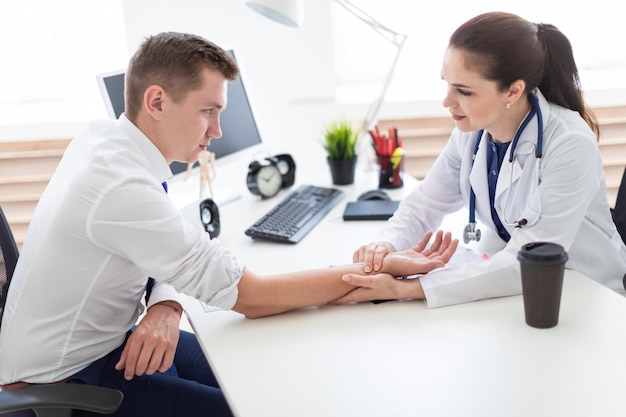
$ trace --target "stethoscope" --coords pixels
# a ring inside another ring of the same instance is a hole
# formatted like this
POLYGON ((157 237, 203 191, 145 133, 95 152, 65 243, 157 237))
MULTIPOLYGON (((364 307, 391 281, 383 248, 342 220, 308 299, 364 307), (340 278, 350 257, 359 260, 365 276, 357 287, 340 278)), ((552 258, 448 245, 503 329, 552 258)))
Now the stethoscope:
MULTIPOLYGON (((512 164, 514 160, 514 154, 517 144, 522 133, 533 117, 537 114, 538 128, 538 132, 537 143, 535 149, 535 181, 539 186, 539 177, 540 163, 542 155, 543 129, 543 120, 537 97, 533 94, 529 94, 532 106, 531 110, 520 126, 511 144, 509 155, 509 163, 512 164)), ((541 201, 537 192, 537 201, 538 213, 535 219, 529 223, 527 219, 523 218, 519 220, 511 222, 507 221, 506 216, 509 200, 511 187, 513 179, 513 170, 511 165, 509 172, 509 184, 507 191, 503 212, 503 223, 508 226, 517 228, 534 226, 538 222, 541 215, 541 201)), ((475 212, 475 194, 473 188, 470 184, 469 215, 469 222, 465 227, 463 233, 463 239, 466 244, 472 241, 479 241, 481 237, 481 231, 476 227, 475 212)), ((481 139, 483 134, 483 130, 478 132, 473 152, 472 159, 472 169, 478 151, 481 139)))

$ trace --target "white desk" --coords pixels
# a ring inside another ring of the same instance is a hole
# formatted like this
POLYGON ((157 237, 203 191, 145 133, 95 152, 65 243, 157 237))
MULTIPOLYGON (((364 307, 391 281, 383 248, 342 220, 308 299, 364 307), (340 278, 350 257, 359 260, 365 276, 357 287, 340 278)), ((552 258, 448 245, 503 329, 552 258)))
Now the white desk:
POLYGON ((428 310, 422 302, 412 301, 320 307, 250 321, 233 312, 204 312, 198 303, 192 303, 188 315, 236 415, 241 417, 290 416, 377 416, 521 416, 618 416, 626 413, 626 303, 621 296, 572 271, 567 271, 559 326, 546 330, 533 329, 524 323, 521 297, 508 297, 428 310))
MULTIPOLYGON (((249 320, 237 313, 221 311, 206 313, 195 299, 187 307, 188 317, 236 415, 240 417, 429 416, 613 416, 626 414, 626 299, 573 271, 567 270, 559 325, 554 329, 538 330, 525 325, 521 295, 429 310, 421 301, 396 301, 375 305, 370 303, 305 309, 267 318, 249 320)), ((298 244, 290 245, 253 241, 243 234, 244 229, 276 203, 277 199, 260 202, 250 195, 221 208, 223 222, 221 239, 254 271, 269 273, 348 262, 357 244, 374 239, 381 222, 343 222, 341 215, 346 202, 360 192, 374 187, 366 175, 358 174, 355 187, 343 187, 348 195, 317 227, 298 244)), ((466 221, 462 218, 451 222, 455 225, 466 221)))
MULTIPOLYGON (((234 184, 233 189, 225 191, 226 195, 239 194, 237 199, 219 207, 221 222, 221 232, 218 239, 252 270, 262 274, 321 267, 332 264, 345 264, 351 262, 353 251, 361 244, 374 240, 378 231, 383 225, 383 221, 357 221, 343 222, 342 215, 347 201, 355 201, 362 192, 377 188, 378 181, 377 172, 372 170, 359 170, 355 176, 355 183, 351 185, 337 186, 332 184, 328 167, 322 165, 323 171, 315 175, 308 176, 297 173, 296 182, 291 188, 281 191, 276 197, 265 200, 251 194, 245 187, 245 176, 234 184), (323 220, 298 243, 294 245, 254 240, 244 234, 245 230, 301 184, 308 184, 341 189, 345 192, 345 197, 323 220)), ((178 201, 182 200, 186 204, 193 202, 183 210, 195 221, 199 221, 196 184, 192 182, 183 185, 175 183, 169 187, 169 194, 178 201)), ((406 177, 405 187, 387 190, 393 199, 400 199, 418 183, 413 177, 406 177)), ((216 190, 216 201, 223 194, 222 190, 216 190)))

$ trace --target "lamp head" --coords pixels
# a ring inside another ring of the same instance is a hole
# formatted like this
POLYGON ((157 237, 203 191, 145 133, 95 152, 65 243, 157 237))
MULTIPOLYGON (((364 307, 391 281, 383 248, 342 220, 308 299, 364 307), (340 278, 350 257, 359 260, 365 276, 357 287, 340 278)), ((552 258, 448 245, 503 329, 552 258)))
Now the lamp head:
POLYGON ((255 11, 279 23, 292 27, 297 27, 302 26, 303 20, 303 0, 246 0, 246 4, 255 11))

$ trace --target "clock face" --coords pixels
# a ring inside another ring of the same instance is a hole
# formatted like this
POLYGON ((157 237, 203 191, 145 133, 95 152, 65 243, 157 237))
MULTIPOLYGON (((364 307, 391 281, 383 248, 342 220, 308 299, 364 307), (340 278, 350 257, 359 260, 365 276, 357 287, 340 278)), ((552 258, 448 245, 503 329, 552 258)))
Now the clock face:
POLYGON ((278 169, 275 165, 263 166, 259 171, 258 170, 256 183, 259 191, 262 196, 267 197, 276 195, 282 186, 282 177, 278 169))

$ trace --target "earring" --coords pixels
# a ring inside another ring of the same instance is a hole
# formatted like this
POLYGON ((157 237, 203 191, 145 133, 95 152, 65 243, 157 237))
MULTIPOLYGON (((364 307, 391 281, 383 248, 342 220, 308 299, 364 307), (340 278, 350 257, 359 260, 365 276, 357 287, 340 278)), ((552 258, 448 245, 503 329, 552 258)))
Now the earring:
POLYGON ((511 108, 511 104, 512 103, 508 102, 506 104, 506 109, 510 109, 511 108))

